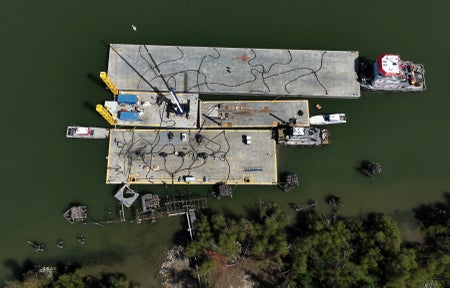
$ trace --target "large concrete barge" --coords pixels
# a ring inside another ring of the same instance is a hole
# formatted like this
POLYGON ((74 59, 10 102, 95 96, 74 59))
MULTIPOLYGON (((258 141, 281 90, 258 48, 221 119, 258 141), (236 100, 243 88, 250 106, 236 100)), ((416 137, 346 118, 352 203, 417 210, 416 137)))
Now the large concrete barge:
POLYGON ((194 129, 190 130, 156 129, 151 130, 147 129, 110 129, 110 136, 106 180, 106 184, 118 184, 122 183, 135 184, 214 184, 218 182, 225 182, 229 184, 246 184, 277 185, 277 174, 276 144, 272 136, 272 130, 224 130, 210 129, 206 130, 194 129))
POLYGON ((190 93, 230 95, 254 95, 259 97, 268 96, 276 97, 283 96, 317 97, 332 98, 360 98, 360 88, 356 68, 359 55, 358 51, 325 51, 303 50, 200 47, 142 45, 120 44, 111 44, 109 53, 108 76, 118 89, 124 91, 168 91, 168 87, 174 88, 177 92, 190 93))

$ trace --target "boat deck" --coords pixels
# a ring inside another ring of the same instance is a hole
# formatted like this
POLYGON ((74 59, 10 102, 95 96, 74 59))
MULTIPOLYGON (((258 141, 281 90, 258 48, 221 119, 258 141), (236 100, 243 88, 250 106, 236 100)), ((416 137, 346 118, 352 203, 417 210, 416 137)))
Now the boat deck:
POLYGON ((138 105, 120 104, 116 101, 105 101, 105 106, 111 113, 118 126, 154 127, 179 128, 197 128, 198 108, 198 103, 199 99, 198 94, 188 93, 177 93, 180 103, 189 106, 189 110, 188 114, 178 115, 174 113, 167 113, 168 104, 166 102, 162 101, 158 103, 157 99, 160 93, 172 102, 171 94, 167 92, 159 92, 161 93, 152 92, 120 91, 119 94, 132 95, 136 95, 140 100, 138 105), (124 121, 120 119, 119 114, 121 110, 126 111, 140 111, 139 121, 124 121))
POLYGON ((309 108, 307 100, 275 100, 273 101, 200 101, 200 108, 199 121, 202 128, 251 128, 275 127, 281 124, 285 124, 292 120, 295 122, 294 126, 309 126, 309 108))
POLYGON ((119 184, 124 182, 131 184, 212 184, 223 181, 229 184, 254 184, 277 185, 277 175, 276 145, 270 130, 203 130, 198 135, 198 129, 194 130, 136 129, 131 130, 119 129, 111 129, 110 138, 106 179, 106 184, 119 184), (251 136, 251 144, 246 144, 244 140, 246 136, 251 136), (171 132, 173 137, 168 137, 171 132))
POLYGON ((356 51, 325 51, 303 50, 232 48, 167 46, 119 44, 111 44, 109 53, 108 76, 119 90, 142 91, 168 91, 158 71, 158 69, 172 88, 179 92, 230 95, 287 96, 303 96, 333 98, 360 98, 360 84, 357 80, 356 62, 360 54, 356 51), (153 59, 156 63, 157 67, 153 63, 153 59))

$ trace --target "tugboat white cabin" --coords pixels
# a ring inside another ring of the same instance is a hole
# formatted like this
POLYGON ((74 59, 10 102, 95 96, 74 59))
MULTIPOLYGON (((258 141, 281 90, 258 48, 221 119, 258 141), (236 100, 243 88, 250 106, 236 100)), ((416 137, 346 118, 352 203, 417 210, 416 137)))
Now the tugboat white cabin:
POLYGON ((424 66, 421 64, 416 64, 410 61, 402 61, 399 54, 382 54, 377 60, 370 63, 361 60, 359 75, 361 83, 361 87, 368 90, 395 91, 406 92, 419 91, 424 91, 426 87, 425 88, 424 66))

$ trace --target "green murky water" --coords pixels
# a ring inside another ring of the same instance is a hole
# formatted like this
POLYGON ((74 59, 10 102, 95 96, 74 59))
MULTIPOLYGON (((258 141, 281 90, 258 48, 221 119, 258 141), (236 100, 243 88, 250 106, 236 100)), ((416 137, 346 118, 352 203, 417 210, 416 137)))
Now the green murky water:
MULTIPOLYGON (((107 142, 67 140, 64 136, 66 125, 71 123, 101 126, 106 124, 91 108, 111 96, 97 81, 98 72, 107 69, 108 43, 137 43, 182 45, 339 50, 357 50, 365 57, 375 57, 384 52, 401 53, 403 58, 426 64, 428 91, 417 94, 363 94, 360 100, 311 100, 311 104, 320 103, 326 112, 346 112, 349 124, 330 127, 332 145, 320 148, 280 148, 279 170, 297 172, 302 178, 301 188, 286 194, 275 187, 237 187, 233 199, 209 202, 211 208, 242 214, 254 207, 258 200, 277 200, 291 217, 295 216, 288 204, 313 199, 318 201, 320 209, 327 209, 323 198, 331 193, 341 196, 344 203, 342 214, 356 218, 370 211, 383 211, 402 219, 412 219, 411 209, 420 204, 441 200, 444 192, 450 190, 450 136, 448 132, 450 100, 447 87, 450 41, 448 35, 450 2, 437 0, 426 2, 416 0, 393 4, 389 1, 363 4, 359 1, 336 2, 276 1, 148 1, 135 3, 120 1, 86 1, 64 2, 51 0, 43 2, 17 0, 4 3, 0 13, 1 56, 0 85, 2 125, 1 160, 2 205, 1 210, 0 281, 11 278, 26 261, 75 261, 94 266, 97 271, 112 269, 124 272, 147 287, 158 287, 156 276, 165 249, 171 245, 174 233, 183 229, 183 219, 179 217, 162 219, 155 224, 71 225, 61 216, 71 201, 88 205, 93 219, 115 217, 115 202, 112 195, 117 187, 105 185, 107 142), (384 173, 375 178, 364 177, 354 169, 364 159, 381 160, 384 173), (45 242, 48 248, 43 254, 36 254, 26 244, 27 239, 45 242), (87 244, 81 247, 75 238, 82 233, 87 238, 87 244), (56 248, 56 240, 65 239, 65 249, 56 248), (131 24, 138 26, 140 40, 131 29, 131 24)), ((207 187, 170 188, 146 186, 135 188, 143 192, 158 192, 161 196, 194 193, 207 193, 207 187)))

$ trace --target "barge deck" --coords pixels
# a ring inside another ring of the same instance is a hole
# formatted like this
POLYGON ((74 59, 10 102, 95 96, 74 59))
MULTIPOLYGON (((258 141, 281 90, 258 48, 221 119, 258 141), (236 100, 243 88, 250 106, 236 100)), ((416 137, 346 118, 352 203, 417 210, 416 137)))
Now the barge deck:
POLYGON ((277 185, 277 172, 276 145, 270 130, 203 130, 199 133, 198 129, 194 130, 136 129, 111 129, 106 178, 106 184, 118 184, 122 183, 135 184, 206 184, 210 185, 219 182, 224 182, 230 184, 248 184, 277 185), (251 143, 247 140, 251 138, 251 143))
POLYGON ((108 71, 108 76, 119 90, 140 91, 168 91, 165 81, 178 92, 208 94, 235 95, 255 95, 259 97, 270 96, 274 97, 283 96, 303 96, 331 98, 360 98, 360 85, 355 67, 359 56, 358 51, 334 51, 275 49, 229 48, 209 47, 164 46, 150 45, 110 44, 108 71))
POLYGON ((199 125, 203 128, 269 128, 290 123, 294 126, 309 126, 309 111, 308 100, 283 100, 265 101, 200 101, 199 125))
POLYGON ((174 110, 173 105, 165 100, 171 97, 168 92, 163 93, 135 91, 120 91, 119 95, 115 96, 113 101, 105 101, 104 106, 111 114, 116 125, 121 126, 147 127, 182 128, 197 128, 197 124, 198 104, 199 98, 198 94, 192 93, 178 93, 177 95, 181 103, 185 108, 183 115, 177 115, 174 110))

